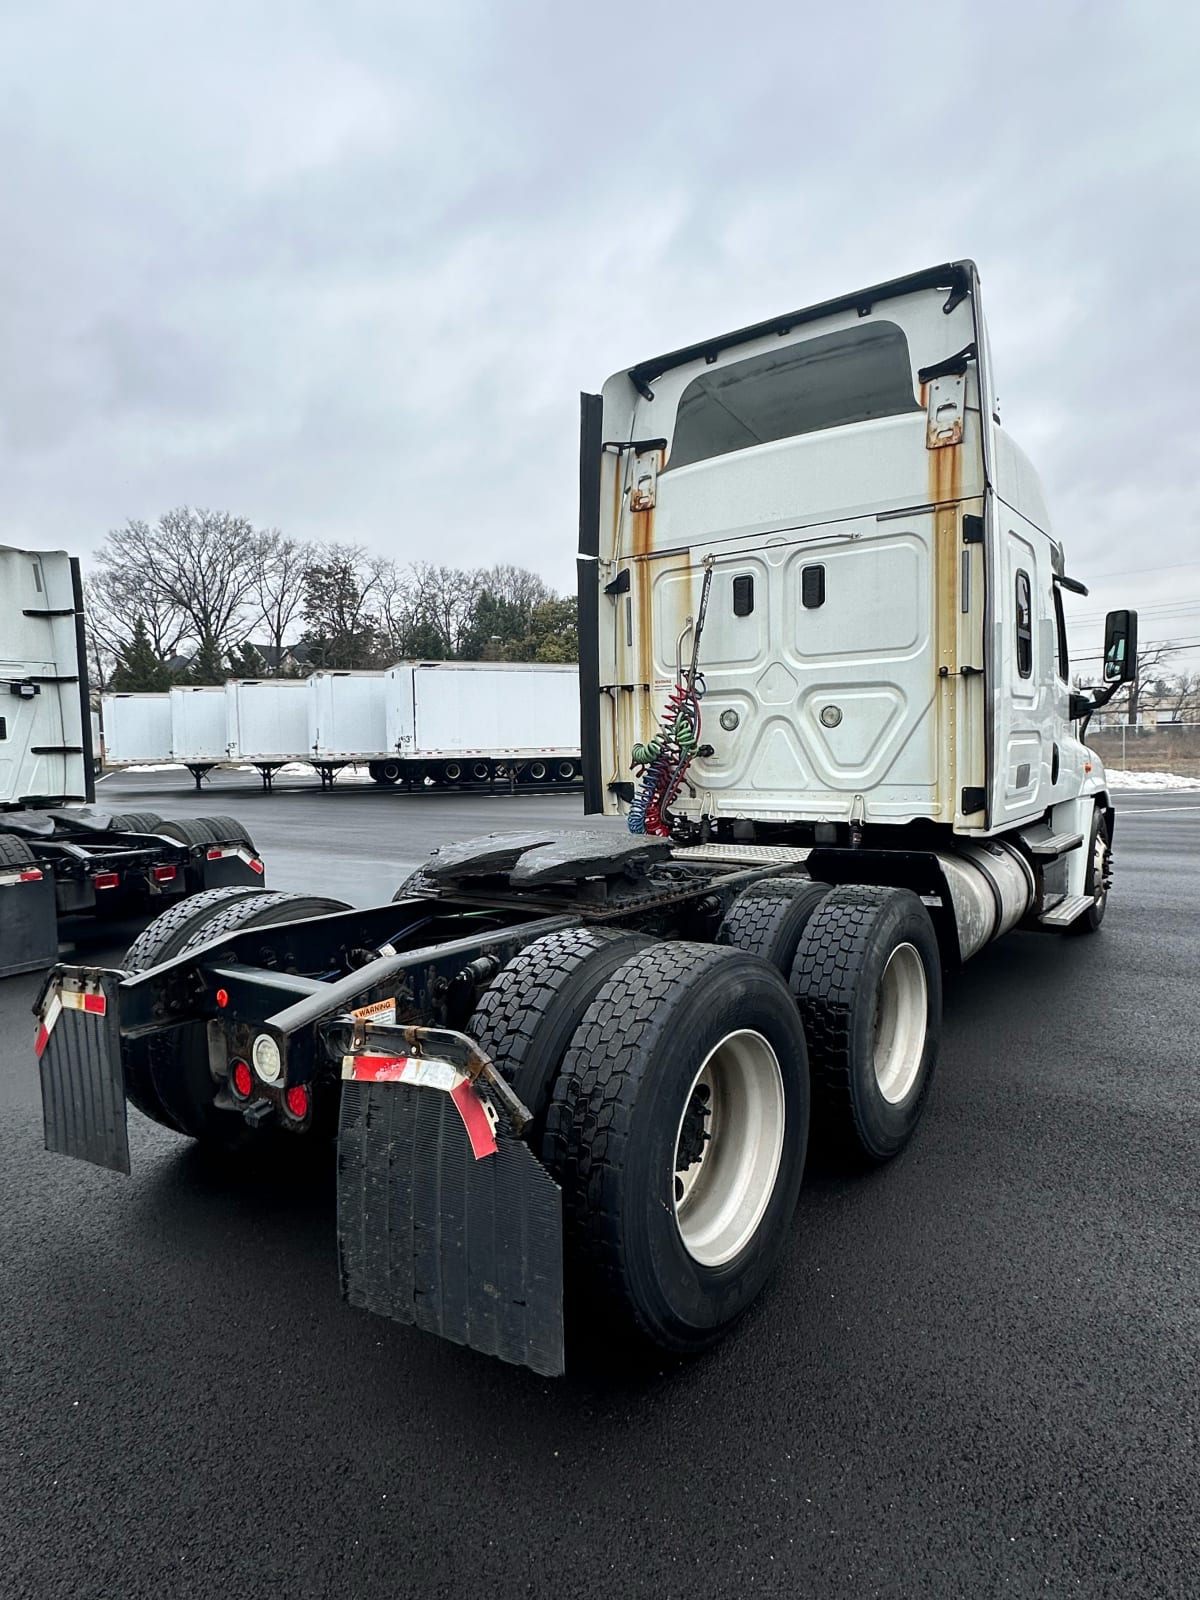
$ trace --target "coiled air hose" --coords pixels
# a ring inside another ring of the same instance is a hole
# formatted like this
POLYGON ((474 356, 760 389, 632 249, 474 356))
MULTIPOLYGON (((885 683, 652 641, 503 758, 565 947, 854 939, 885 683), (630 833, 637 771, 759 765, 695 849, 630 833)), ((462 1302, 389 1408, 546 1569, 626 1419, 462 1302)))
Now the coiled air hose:
POLYGON ((698 669, 698 652, 711 584, 712 564, 707 565, 694 632, 690 663, 670 692, 655 736, 645 744, 634 744, 630 755, 638 786, 629 809, 627 823, 630 833, 670 836, 672 824, 669 809, 683 785, 688 770, 700 744, 701 719, 700 702, 704 693, 704 680, 698 669))

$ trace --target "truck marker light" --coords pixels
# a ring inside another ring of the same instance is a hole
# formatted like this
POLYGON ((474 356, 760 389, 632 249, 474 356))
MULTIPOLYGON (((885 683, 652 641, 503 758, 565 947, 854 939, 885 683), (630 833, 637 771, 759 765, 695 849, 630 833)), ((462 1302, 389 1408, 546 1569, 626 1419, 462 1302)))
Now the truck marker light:
POLYGON ((309 1096, 307 1088, 303 1085, 294 1085, 286 1090, 284 1098, 287 1111, 298 1120, 302 1120, 307 1116, 309 1108, 309 1096))
POLYGON ((278 1044, 272 1036, 264 1033, 257 1036, 254 1041, 251 1054, 254 1068, 259 1077, 265 1082, 273 1084, 280 1078, 282 1071, 282 1059, 278 1044))
POLYGON ((231 1087, 236 1096, 241 1099, 248 1099, 253 1091, 253 1078, 249 1065, 240 1058, 233 1061, 230 1076, 231 1087))
POLYGON ((24 882, 41 881, 43 876, 41 870, 37 868, 27 868, 18 873, 0 874, 0 887, 14 886, 24 882))
POLYGON ((218 848, 210 848, 206 853, 206 859, 210 861, 218 860, 222 859, 224 852, 218 848))
POLYGON ((403 1056, 364 1055, 343 1056, 342 1080, 361 1082, 394 1082, 447 1092, 454 1103, 470 1140, 474 1156, 478 1160, 495 1153, 497 1146, 493 1125, 484 1102, 467 1076, 449 1063, 429 1059, 403 1056))
POLYGON ((219 988, 215 994, 215 1001, 217 1006, 222 1009, 228 1006, 229 1000, 228 992, 223 988, 219 988))
POLYGON ((116 888, 119 884, 119 874, 115 872, 103 872, 95 875, 93 879, 94 888, 98 890, 116 888))
POLYGON ((177 868, 172 865, 163 865, 152 868, 153 877, 156 882, 163 883, 173 881, 177 875, 177 868))

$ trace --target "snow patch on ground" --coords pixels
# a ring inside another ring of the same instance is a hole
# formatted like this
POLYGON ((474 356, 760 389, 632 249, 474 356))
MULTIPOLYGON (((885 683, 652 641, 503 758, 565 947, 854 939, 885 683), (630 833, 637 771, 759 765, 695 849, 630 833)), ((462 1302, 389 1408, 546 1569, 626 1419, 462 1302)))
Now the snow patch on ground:
POLYGON ((130 765, 120 770, 135 772, 182 771, 183 767, 181 763, 166 763, 158 764, 141 763, 130 765))
POLYGON ((1107 784, 1111 789, 1139 791, 1200 790, 1200 778, 1183 776, 1165 772, 1147 771, 1117 771, 1107 768, 1105 773, 1107 784))

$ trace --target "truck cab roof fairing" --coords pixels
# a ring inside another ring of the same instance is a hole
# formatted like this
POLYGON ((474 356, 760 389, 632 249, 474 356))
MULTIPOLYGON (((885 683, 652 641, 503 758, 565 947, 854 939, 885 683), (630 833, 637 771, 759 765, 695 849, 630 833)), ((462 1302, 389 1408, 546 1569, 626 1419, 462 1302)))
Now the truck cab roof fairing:
POLYGON ((726 350, 770 336, 787 334, 804 323, 817 321, 852 309, 865 316, 877 302, 932 288, 946 288, 947 300, 944 309, 947 313, 978 289, 978 274, 974 261, 965 260, 934 267, 798 310, 638 363, 626 371, 639 395, 648 400, 653 398, 652 383, 665 373, 699 360, 712 363, 726 350))

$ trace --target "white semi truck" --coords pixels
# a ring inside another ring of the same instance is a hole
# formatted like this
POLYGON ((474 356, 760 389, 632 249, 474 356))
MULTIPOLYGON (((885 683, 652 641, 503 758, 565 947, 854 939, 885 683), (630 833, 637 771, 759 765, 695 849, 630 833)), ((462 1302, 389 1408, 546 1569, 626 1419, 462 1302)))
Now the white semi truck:
POLYGON ((495 835, 442 849, 383 906, 261 924, 288 911, 238 889, 159 919, 115 970, 59 967, 37 1003, 47 1146, 128 1172, 125 1105, 248 1157, 337 1128, 339 1261, 349 1301, 548 1374, 564 1370, 564 1300, 591 1307, 613 1333, 685 1353, 717 1340, 758 1294, 789 1240, 810 1134, 859 1165, 890 1160, 911 1140, 927 1101, 940 1039, 942 978, 1007 929, 1088 933, 1101 926, 1112 869, 1113 811, 1101 764, 1081 740, 1081 723, 1135 671, 1136 617, 1109 614, 1101 690, 1072 693, 1062 592, 1072 590, 1033 469, 997 421, 977 272, 958 261, 625 368, 582 404, 580 530, 581 701, 587 809, 607 817, 588 831, 495 835))
POLYGON ((147 917, 197 892, 242 884, 264 887, 264 867, 247 832, 232 817, 165 820, 153 813, 114 813, 95 806, 94 724, 89 706, 82 594, 78 561, 65 553, 0 546, 0 977, 51 966, 58 959, 60 934, 66 919, 147 917))

